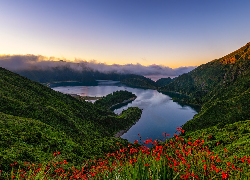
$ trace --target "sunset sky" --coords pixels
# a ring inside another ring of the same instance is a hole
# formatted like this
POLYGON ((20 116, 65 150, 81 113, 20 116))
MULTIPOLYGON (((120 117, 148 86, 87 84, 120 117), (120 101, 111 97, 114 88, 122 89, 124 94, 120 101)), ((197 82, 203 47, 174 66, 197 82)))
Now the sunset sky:
POLYGON ((154 64, 167 66, 172 68, 176 68, 182 66, 197 66, 218 58, 230 53, 243 46, 250 41, 250 0, 131 0, 0 0, 0 54, 29 54, 40 55, 49 57, 52 56, 63 59, 71 60, 80 59, 89 61, 94 59, 98 62, 110 64, 126 64, 130 63, 134 64, 139 63, 146 66, 154 64))

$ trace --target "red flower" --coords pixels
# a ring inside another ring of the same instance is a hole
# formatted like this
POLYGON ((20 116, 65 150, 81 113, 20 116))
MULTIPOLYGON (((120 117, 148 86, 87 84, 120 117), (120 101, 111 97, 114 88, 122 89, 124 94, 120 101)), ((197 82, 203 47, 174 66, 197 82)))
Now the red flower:
POLYGON ((227 173, 224 173, 224 170, 222 173, 222 179, 227 179, 229 177, 227 173))

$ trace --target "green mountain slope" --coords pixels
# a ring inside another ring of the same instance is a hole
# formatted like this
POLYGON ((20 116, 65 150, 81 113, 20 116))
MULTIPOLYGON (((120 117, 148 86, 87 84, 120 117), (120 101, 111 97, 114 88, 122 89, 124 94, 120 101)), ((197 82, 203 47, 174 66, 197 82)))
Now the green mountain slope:
POLYGON ((222 127, 226 124, 228 124, 243 120, 250 119, 249 107, 250 101, 249 91, 250 85, 250 42, 241 48, 221 58, 202 65, 190 72, 179 76, 176 80, 160 89, 162 91, 172 91, 182 93, 190 96, 189 102, 202 105, 201 112, 194 116, 194 118, 186 123, 183 127, 186 130, 195 130, 210 127, 219 123, 222 127))
POLYGON ((0 154, 1 170, 9 170, 11 167, 10 163, 18 162, 21 164, 20 162, 42 162, 52 155, 47 153, 48 152, 52 153, 57 151, 61 151, 65 159, 70 159, 71 163, 79 163, 83 161, 84 149, 82 146, 74 142, 71 137, 67 136, 64 132, 58 130, 38 120, 9 115, 0 112, 0 150, 0 154), (76 158, 77 154, 80 157, 76 158))
MULTIPOLYGON (((13 144, 16 146, 15 150, 17 154, 13 157, 17 161, 41 162, 45 157, 50 158, 50 156, 55 150, 62 151, 74 165, 79 165, 81 160, 90 158, 103 156, 104 153, 115 151, 111 146, 116 147, 116 143, 120 143, 124 145, 128 144, 127 140, 119 138, 113 138, 114 134, 120 130, 125 129, 140 118, 141 112, 140 108, 130 108, 118 116, 113 112, 106 110, 91 103, 79 100, 71 96, 57 92, 39 83, 35 82, 0 67, 0 93, 1 131, 8 134, 1 134, 1 142, 3 146, 7 144, 13 144), (18 155, 24 153, 31 153, 31 155, 24 156, 18 155), (50 143, 50 139, 53 139, 54 145, 45 145, 50 143), (31 141, 26 139, 26 135, 32 139, 31 141), (31 146, 34 148, 28 151, 31 146), (77 157, 78 161, 73 159, 77 157), (59 145, 60 141, 63 144, 59 145), (46 148, 43 146, 49 146, 46 148), (67 150, 65 148, 69 146, 67 150), (37 155, 41 152, 41 155, 37 155)), ((5 149, 1 149, 0 154, 0 163, 3 167, 7 163, 13 163, 12 155, 7 153, 5 149)))

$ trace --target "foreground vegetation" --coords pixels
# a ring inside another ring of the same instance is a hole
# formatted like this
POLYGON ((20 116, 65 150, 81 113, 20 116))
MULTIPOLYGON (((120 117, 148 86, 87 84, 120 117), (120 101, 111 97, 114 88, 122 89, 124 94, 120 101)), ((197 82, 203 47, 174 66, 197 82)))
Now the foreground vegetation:
MULTIPOLYGON (((201 136, 196 139, 184 137, 185 132, 180 128, 176 129, 183 133, 180 135, 176 135, 172 138, 164 142, 152 141, 152 139, 144 141, 144 145, 151 143, 155 145, 154 147, 150 149, 145 146, 140 146, 136 147, 131 145, 125 147, 118 144, 120 147, 119 151, 112 153, 108 153, 104 159, 98 159, 91 161, 85 161, 80 169, 73 167, 68 168, 66 160, 61 159, 61 152, 54 153, 55 158, 48 163, 36 165, 32 165, 27 163, 24 169, 19 168, 17 163, 12 164, 13 168, 11 174, 5 174, 5 177, 21 179, 25 178, 38 179, 115 179, 127 180, 134 179, 142 180, 145 179, 177 179, 248 179, 250 175, 250 157, 238 154, 234 156, 230 155, 230 150, 226 148, 218 140, 214 148, 212 147, 211 142, 213 136, 209 134, 198 134, 201 136), (211 149, 217 149, 217 151, 211 151, 211 149)), ((223 130, 222 134, 227 132, 227 130, 223 130)), ((165 137, 169 134, 163 133, 165 137)), ((237 122, 236 126, 240 124, 237 122)))

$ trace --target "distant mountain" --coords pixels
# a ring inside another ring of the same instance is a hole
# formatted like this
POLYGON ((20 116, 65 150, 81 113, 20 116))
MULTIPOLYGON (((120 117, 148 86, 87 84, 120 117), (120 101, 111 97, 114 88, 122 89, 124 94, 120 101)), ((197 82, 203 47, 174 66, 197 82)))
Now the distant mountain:
POLYGON ((74 70, 71 68, 67 66, 63 66, 61 67, 56 67, 50 68, 46 70, 42 69, 24 70, 15 70, 14 72, 30 79, 37 82, 44 83, 62 81, 69 81, 90 82, 94 82, 97 80, 109 80, 120 81, 127 78, 138 77, 144 77, 142 76, 130 74, 121 74, 112 72, 110 73, 103 73, 96 71, 95 71, 88 69, 79 70, 74 70))
POLYGON ((95 80, 94 74, 93 72, 88 70, 82 71, 78 71, 74 70, 69 67, 63 66, 65 67, 55 67, 47 69, 48 70, 43 69, 23 70, 18 70, 12 71, 20 75, 28 78, 31 80, 42 83, 45 83, 57 81, 71 81, 90 82, 94 82, 95 80))
POLYGON ((166 78, 162 78, 156 81, 156 83, 158 87, 162 87, 170 83, 176 79, 176 78, 171 79, 170 77, 166 78))
POLYGON ((239 121, 250 119, 250 47, 250 43, 247 43, 246 45, 235 51, 223 57, 202 65, 188 73, 181 75, 168 85, 160 88, 160 91, 169 91, 181 93, 190 96, 189 103, 199 104, 202 105, 201 112, 195 115, 193 119, 184 124, 183 128, 187 130, 194 130, 206 128, 215 125, 222 127, 226 124, 230 124, 239 121))
POLYGON ((95 80, 108 80, 121 81, 121 83, 131 86, 144 88, 148 88, 157 89, 158 85, 153 81, 150 79, 140 75, 130 74, 118 73, 116 72, 104 73, 97 71, 92 70, 88 68, 84 68, 80 70, 76 70, 71 68, 71 67, 66 64, 65 66, 53 67, 51 67, 47 69, 40 69, 36 68, 27 70, 15 70, 14 72, 31 80, 42 83, 60 82, 65 81, 75 81, 87 83, 93 83, 97 81, 95 80))
POLYGON ((132 76, 134 77, 129 77, 122 80, 121 79, 121 83, 131 86, 145 88, 157 89, 158 86, 157 86, 156 82, 155 82, 152 80, 143 76, 137 75, 132 76))

